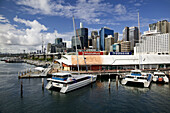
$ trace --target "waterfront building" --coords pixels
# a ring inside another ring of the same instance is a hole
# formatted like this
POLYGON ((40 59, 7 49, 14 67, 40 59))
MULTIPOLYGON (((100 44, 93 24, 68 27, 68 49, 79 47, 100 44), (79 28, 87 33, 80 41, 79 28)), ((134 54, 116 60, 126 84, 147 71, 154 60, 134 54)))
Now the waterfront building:
POLYGON ((129 27, 125 27, 123 30, 123 41, 129 41, 129 27))
POLYGON ((112 35, 113 38, 114 36, 114 31, 109 28, 105 27, 101 28, 101 30, 99 31, 100 39, 100 50, 103 51, 105 50, 105 39, 108 35, 112 35))
POLYGON ((118 35, 120 34, 116 32, 115 34, 114 32, 114 43, 117 43, 119 38, 118 35))
POLYGON ((131 42, 129 41, 125 41, 121 42, 121 52, 131 52, 131 47, 130 49, 131 42))
POLYGON ((169 26, 170 22, 167 21, 167 20, 164 20, 160 21, 156 22, 158 23, 149 24, 149 31, 153 30, 157 30, 158 32, 165 33, 170 33, 170 24, 169 26))
MULTIPOLYGON (((114 70, 111 72, 118 70, 126 70, 139 69, 139 61, 141 65, 141 69, 149 70, 150 69, 154 69, 154 70, 163 68, 170 68, 170 56, 168 55, 150 55, 144 54, 146 55, 141 55, 141 59, 139 56, 140 55, 96 55, 100 53, 95 53, 95 55, 91 55, 94 53, 86 53, 85 57, 86 59, 86 65, 85 64, 83 55, 79 55, 78 57, 79 61, 80 70, 85 70, 85 68, 87 64, 88 70, 94 71, 94 70, 98 71, 107 70, 114 70), (142 62, 140 62, 141 60, 142 57, 142 62)), ((56 59, 55 61, 59 63, 62 63, 64 69, 66 69, 69 71, 77 71, 77 56, 75 55, 64 55, 64 57, 60 60, 56 59)))
POLYGON ((81 43, 81 45, 82 49, 87 48, 88 48, 88 28, 83 28, 83 24, 81 23, 80 22, 80 27, 81 28, 77 29, 77 34, 78 32, 77 36, 79 36, 81 43))
POLYGON ((108 51, 112 51, 110 47, 112 47, 110 46, 114 44, 114 37, 113 39, 112 35, 107 35, 109 36, 105 38, 105 51, 110 52, 108 51))
POLYGON ((142 53, 145 54, 153 54, 162 55, 166 55, 170 54, 170 33, 165 33, 163 34, 159 34, 147 35, 143 35, 142 38, 141 43, 136 44, 136 54, 142 53))

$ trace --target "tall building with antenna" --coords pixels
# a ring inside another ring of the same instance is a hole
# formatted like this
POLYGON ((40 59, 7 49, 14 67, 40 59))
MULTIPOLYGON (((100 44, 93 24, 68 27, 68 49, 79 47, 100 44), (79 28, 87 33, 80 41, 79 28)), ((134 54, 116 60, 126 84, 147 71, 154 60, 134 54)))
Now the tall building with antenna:
POLYGON ((80 22, 80 28, 76 30, 78 31, 76 32, 78 37, 80 38, 81 45, 81 49, 88 48, 88 28, 84 28, 82 22, 80 22))

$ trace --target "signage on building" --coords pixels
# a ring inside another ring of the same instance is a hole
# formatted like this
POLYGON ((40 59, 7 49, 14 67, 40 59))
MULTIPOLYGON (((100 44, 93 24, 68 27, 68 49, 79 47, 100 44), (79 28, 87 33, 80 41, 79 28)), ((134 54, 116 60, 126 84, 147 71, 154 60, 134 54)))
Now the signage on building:
POLYGON ((110 55, 132 55, 132 52, 110 52, 110 55))
MULTIPOLYGON (((84 52, 84 55, 103 55, 103 52, 84 52)), ((83 55, 83 52, 78 52, 79 55, 83 55)))

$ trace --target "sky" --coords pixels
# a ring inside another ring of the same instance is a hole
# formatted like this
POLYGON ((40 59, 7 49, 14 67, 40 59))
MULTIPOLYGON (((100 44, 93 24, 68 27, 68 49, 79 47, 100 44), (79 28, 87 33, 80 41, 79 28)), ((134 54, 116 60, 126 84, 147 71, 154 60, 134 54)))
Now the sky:
POLYGON ((71 38, 74 34, 73 24, 72 20, 72 16, 74 15, 76 26, 76 28, 79 28, 79 23, 82 22, 84 27, 88 28, 90 36, 91 30, 95 30, 99 31, 101 27, 108 27, 116 32, 118 32, 121 40, 123 28, 127 26, 130 27, 134 26, 138 26, 138 11, 140 15, 140 29, 141 33, 148 30, 148 26, 152 23, 156 23, 157 21, 166 20, 170 21, 170 14, 169 16, 170 8, 170 0, 0 0, 0 53, 23 53, 24 49, 27 52, 32 52, 37 50, 41 50, 42 40, 43 38, 45 47, 49 43, 54 43, 55 38, 63 38, 64 41, 67 42, 67 47, 71 47, 71 38))

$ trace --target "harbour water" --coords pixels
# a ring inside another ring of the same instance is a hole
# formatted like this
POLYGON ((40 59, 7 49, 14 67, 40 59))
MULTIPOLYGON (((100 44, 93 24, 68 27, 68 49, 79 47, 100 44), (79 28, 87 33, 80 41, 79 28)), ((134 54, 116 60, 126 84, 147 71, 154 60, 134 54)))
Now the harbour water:
MULTIPOLYGON (((160 84, 152 83, 150 88, 142 88, 131 86, 125 86, 120 84, 116 85, 115 78, 111 78, 111 86, 109 91, 108 77, 98 77, 97 81, 92 86, 90 85, 66 94, 62 94, 56 91, 46 90, 48 89, 42 89, 42 78, 22 79, 18 79, 18 71, 20 71, 34 66, 28 64, 22 63, 12 63, 10 64, 0 61, 0 113, 81 113, 88 113, 86 112, 93 113, 111 113, 122 112, 120 113, 144 112, 148 113, 155 112, 161 112, 168 113, 170 110, 170 84, 163 84, 165 85, 160 84), (23 84, 23 91, 21 94, 21 81, 23 84)), ((46 78, 44 84, 47 84, 46 78)))

